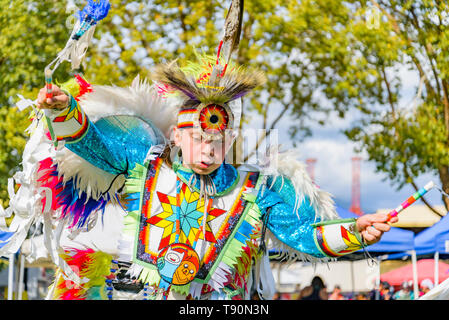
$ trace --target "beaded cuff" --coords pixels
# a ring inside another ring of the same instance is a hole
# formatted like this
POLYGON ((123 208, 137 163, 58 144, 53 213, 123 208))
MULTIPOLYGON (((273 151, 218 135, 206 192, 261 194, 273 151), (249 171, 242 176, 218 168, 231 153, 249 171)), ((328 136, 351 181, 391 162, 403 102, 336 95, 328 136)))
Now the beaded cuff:
POLYGON ((352 219, 344 219, 322 222, 312 225, 315 229, 314 234, 315 243, 323 254, 330 257, 337 257, 357 251, 363 248, 363 241, 361 236, 358 231, 357 232, 355 223, 356 219, 350 218, 352 219))
MULTIPOLYGON (((69 95, 70 103, 68 107, 55 115, 50 116, 50 120, 49 127, 52 140, 63 141, 67 143, 72 143, 77 141, 81 139, 87 131, 89 127, 89 120, 87 116, 84 112, 80 107, 78 103, 73 96, 69 95)), ((51 113, 55 114, 56 110, 51 113)))

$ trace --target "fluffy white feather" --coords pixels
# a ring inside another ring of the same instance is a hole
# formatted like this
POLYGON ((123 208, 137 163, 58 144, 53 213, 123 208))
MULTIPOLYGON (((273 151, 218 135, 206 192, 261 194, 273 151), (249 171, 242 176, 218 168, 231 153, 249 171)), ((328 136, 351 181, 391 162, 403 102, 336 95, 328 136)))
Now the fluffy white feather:
POLYGON ((90 163, 66 148, 62 148, 57 151, 54 159, 58 166, 58 174, 63 177, 63 182, 66 183, 70 178, 75 178, 74 184, 77 190, 86 193, 88 197, 97 200, 108 190, 109 198, 115 200, 115 194, 123 185, 126 178, 122 175, 115 179, 114 183, 111 185, 116 175, 107 172, 95 166, 90 163))
POLYGON ((321 220, 327 220, 336 219, 339 217, 336 211, 334 202, 329 193, 318 188, 313 182, 306 170, 306 166, 302 162, 298 160, 299 156, 299 152, 294 149, 289 150, 285 152, 281 152, 276 148, 272 148, 261 170, 261 174, 272 176, 273 180, 287 178, 292 182, 296 193, 296 200, 295 213, 296 211, 306 195, 309 199, 311 204, 314 208, 321 220))
POLYGON ((157 92, 156 87, 150 84, 146 79, 142 81, 138 75, 133 81, 130 87, 104 86, 97 85, 93 86, 93 91, 84 95, 80 99, 80 105, 93 122, 102 117, 113 115, 134 115, 149 120, 164 133, 165 137, 169 137, 171 127, 177 124, 177 111, 180 105, 180 98, 172 97, 161 97, 157 92))

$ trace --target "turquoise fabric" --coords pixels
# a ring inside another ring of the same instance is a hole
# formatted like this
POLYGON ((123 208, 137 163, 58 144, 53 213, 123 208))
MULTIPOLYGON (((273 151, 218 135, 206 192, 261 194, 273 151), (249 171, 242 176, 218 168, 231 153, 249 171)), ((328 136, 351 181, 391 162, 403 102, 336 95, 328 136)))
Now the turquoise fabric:
POLYGON ((127 175, 129 171, 134 168, 136 163, 143 163, 147 154, 151 146, 165 142, 164 138, 157 128, 150 123, 136 117, 130 116, 113 116, 100 119, 95 124, 91 123, 87 133, 83 138, 74 143, 66 144, 66 147, 95 166, 113 174, 123 174, 127 175))
MULTIPOLYGON (((233 190, 234 189, 239 177, 238 171, 232 166, 224 162, 220 167, 213 172, 209 174, 213 181, 217 192, 217 196, 221 196, 233 190)), ((199 175, 195 173, 190 169, 184 167, 178 162, 174 162, 173 167, 174 170, 179 177, 186 182, 190 180, 192 175, 196 175, 195 176, 192 181, 195 182, 194 187, 198 193, 200 189, 200 180, 199 175)))
POLYGON ((262 213, 264 222, 266 218, 267 227, 277 239, 294 249, 303 253, 319 258, 325 257, 316 245, 314 239, 315 228, 311 225, 321 220, 316 217, 316 213, 309 200, 306 196, 297 209, 297 214, 294 210, 296 195, 293 185, 289 179, 285 178, 283 182, 281 178, 276 179, 272 187, 272 180, 270 177, 267 182, 267 188, 261 188, 259 191, 256 203, 259 207, 262 213), (267 217, 268 208, 271 208, 267 217))

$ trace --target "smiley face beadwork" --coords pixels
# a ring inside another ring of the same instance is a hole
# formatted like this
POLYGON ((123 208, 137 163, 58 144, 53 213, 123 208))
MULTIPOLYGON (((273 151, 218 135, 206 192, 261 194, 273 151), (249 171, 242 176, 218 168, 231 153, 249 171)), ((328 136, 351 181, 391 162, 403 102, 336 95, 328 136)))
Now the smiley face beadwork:
POLYGON ((195 277, 199 269, 199 258, 195 250, 186 244, 178 243, 173 243, 160 251, 157 261, 157 266, 159 274, 165 281, 174 285, 184 285, 190 283, 195 277))

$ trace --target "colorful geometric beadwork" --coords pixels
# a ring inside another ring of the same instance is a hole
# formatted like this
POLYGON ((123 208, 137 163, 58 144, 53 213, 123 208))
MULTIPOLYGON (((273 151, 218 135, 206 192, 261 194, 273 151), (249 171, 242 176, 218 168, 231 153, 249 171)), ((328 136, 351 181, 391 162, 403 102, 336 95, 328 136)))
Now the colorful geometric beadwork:
POLYGON ((80 107, 78 103, 74 97, 70 96, 70 103, 69 107, 64 110, 60 113, 52 120, 51 125, 53 127, 53 131, 57 131, 58 133, 57 137, 52 137, 59 141, 63 140, 68 143, 77 141, 86 133, 89 127, 89 120, 85 113, 80 107))
POLYGON ((178 116, 178 120, 177 127, 180 128, 190 128, 194 126, 195 118, 197 118, 197 109, 195 108, 189 108, 187 109, 183 109, 179 111, 178 116))
MULTIPOLYGON (((198 192, 191 192, 187 185, 183 184, 179 195, 180 199, 180 222, 181 228, 180 233, 179 242, 193 245, 196 236, 202 223, 204 208, 204 198, 199 198, 198 192)), ((172 196, 156 191, 158 197, 164 211, 148 219, 148 223, 164 229, 163 235, 159 247, 160 250, 175 242, 176 233, 176 197, 172 196)), ((227 211, 215 208, 210 208, 208 212, 206 224, 206 232, 205 237, 207 241, 214 243, 216 240, 208 223, 227 211)))
MULTIPOLYGON (((134 263, 149 268, 156 268, 161 250, 176 243, 176 208, 177 200, 175 195, 170 195, 156 190, 163 162, 159 157, 148 164, 144 185, 141 195, 141 208, 138 223, 138 232, 135 247, 134 263), (152 203, 158 199, 163 212, 153 212, 152 203), (154 249, 150 249, 150 243, 154 249)), ((255 188, 259 173, 248 173, 228 210, 210 208, 208 212, 205 235, 201 237, 205 246, 199 266, 199 270, 195 279, 201 282, 206 281, 210 278, 209 272, 220 263, 219 259, 220 255, 227 259, 235 254, 239 254, 239 248, 246 246, 246 241, 250 239, 253 231, 254 218, 250 217, 243 219, 246 206, 254 204, 244 198, 244 190, 255 188), (222 222, 212 230, 210 223, 221 216, 222 222), (223 255, 225 248, 228 253, 223 255)), ((204 204, 204 200, 199 198, 199 194, 195 191, 190 190, 188 186, 183 184, 180 194, 180 233, 179 242, 192 245, 202 224, 204 204)), ((176 175, 172 174, 171 178, 176 179, 176 175)), ((171 179, 165 175, 163 179, 171 179)))
POLYGON ((355 231, 353 229, 353 223, 348 223, 344 224, 334 224, 320 225, 316 227, 315 232, 315 236, 316 242, 321 250, 324 254, 330 257, 338 257, 361 249, 362 245, 360 239, 355 235, 355 231))

